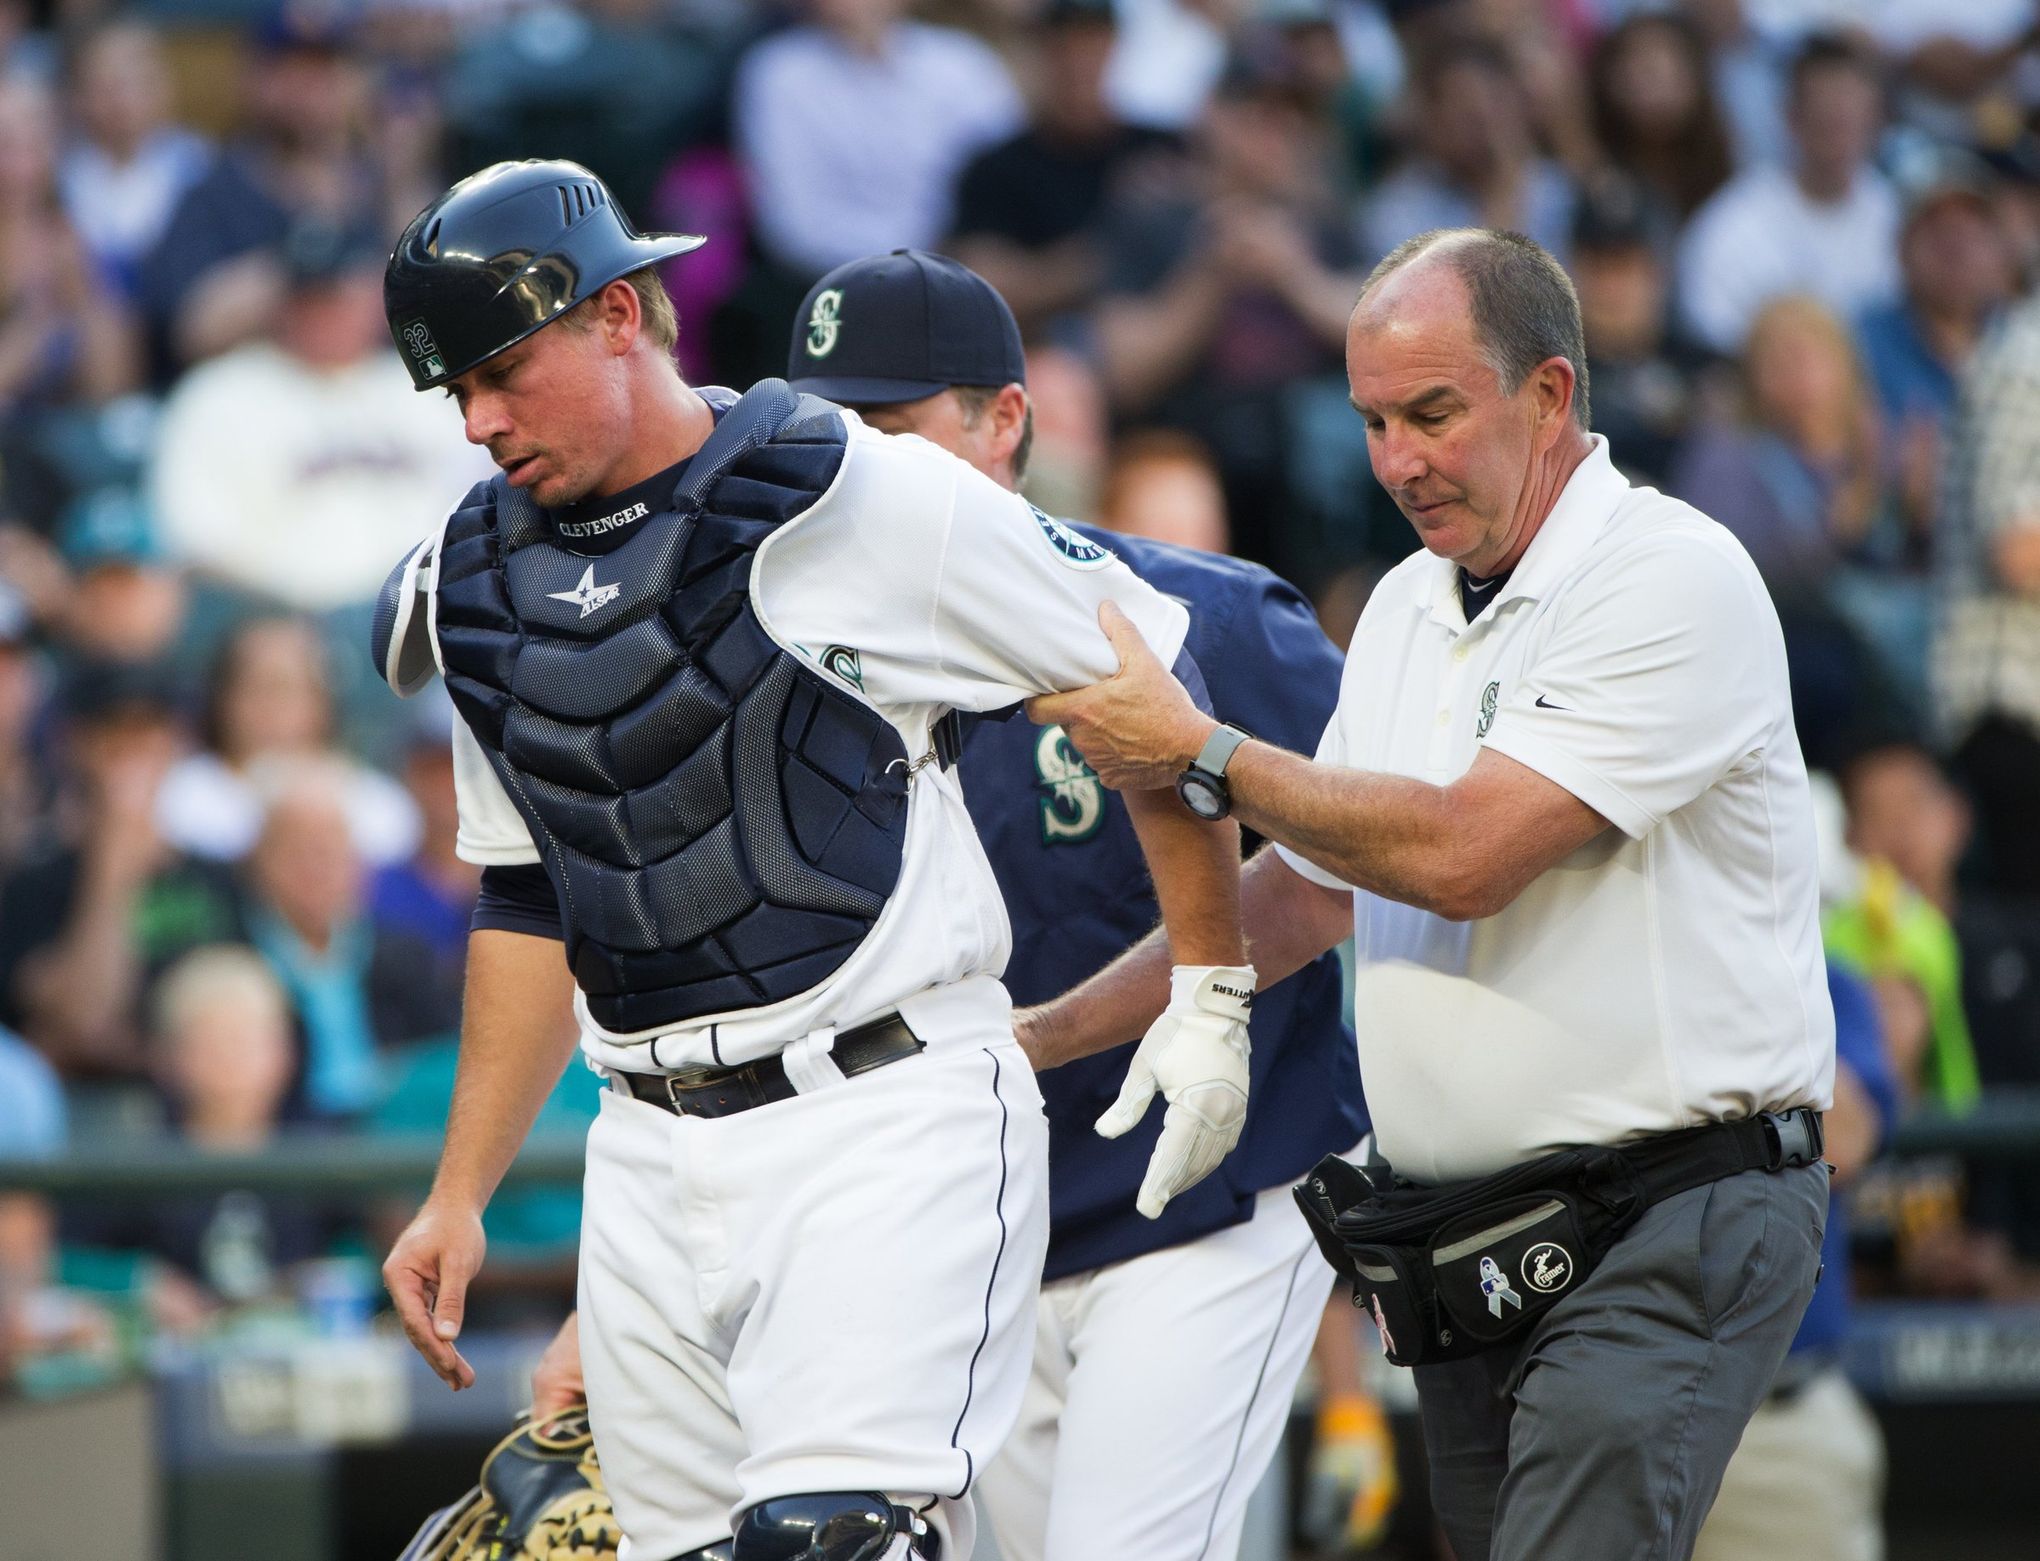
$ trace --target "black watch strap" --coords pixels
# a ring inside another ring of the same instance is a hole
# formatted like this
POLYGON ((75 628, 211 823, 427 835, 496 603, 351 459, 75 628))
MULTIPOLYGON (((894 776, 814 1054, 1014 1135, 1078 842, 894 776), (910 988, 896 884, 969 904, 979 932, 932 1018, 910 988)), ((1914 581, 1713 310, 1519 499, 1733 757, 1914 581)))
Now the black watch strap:
POLYGON ((1251 738, 1251 734, 1236 726, 1221 723, 1208 738, 1190 768, 1216 779, 1222 779, 1237 749, 1251 738))

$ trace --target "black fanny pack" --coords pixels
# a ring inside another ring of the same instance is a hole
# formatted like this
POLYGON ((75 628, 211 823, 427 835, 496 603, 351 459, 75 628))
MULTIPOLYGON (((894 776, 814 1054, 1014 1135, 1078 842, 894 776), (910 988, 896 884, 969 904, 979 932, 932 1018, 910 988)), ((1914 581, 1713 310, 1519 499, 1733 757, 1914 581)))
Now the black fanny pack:
POLYGON ((1352 1285, 1354 1303, 1372 1311, 1388 1360, 1398 1365, 1430 1364, 1474 1354, 1516 1336, 1584 1280, 1645 1210, 1661 1200, 1746 1170, 1774 1171, 1818 1162, 1824 1145, 1820 1115, 1805 1108, 1674 1132, 1620 1147, 1586 1146, 1559 1151, 1477 1180, 1428 1188, 1416 1186, 1382 1166, 1363 1168, 1337 1156, 1326 1156, 1294 1193, 1326 1259, 1352 1285))

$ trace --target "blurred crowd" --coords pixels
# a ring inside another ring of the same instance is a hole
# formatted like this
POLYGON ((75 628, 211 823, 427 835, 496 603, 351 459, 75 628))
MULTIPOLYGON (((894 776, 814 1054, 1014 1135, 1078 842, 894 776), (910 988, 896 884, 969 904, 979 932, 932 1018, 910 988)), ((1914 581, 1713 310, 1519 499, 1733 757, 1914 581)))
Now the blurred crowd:
MULTIPOLYGON (((250 1151, 289 1135, 429 1131, 444 1118, 475 869, 459 861, 444 699, 397 704, 367 666, 366 621, 388 567, 489 469, 443 398, 414 396, 381 319, 379 273, 393 235, 445 182, 501 157, 570 155, 602 173, 641 225, 709 234, 710 246, 669 266, 689 380, 740 385, 781 370, 803 290, 841 260, 905 244, 946 250, 994 280, 1022 320, 1038 417, 1029 491, 1047 509, 1268 563, 1309 589, 1336 639, 1413 537, 1373 481, 1340 370, 1344 322, 1366 268, 1413 232, 1471 222, 1526 231, 1569 265, 1585 310, 1593 422, 1628 475, 1688 499, 1738 532, 1770 581, 1789 639, 1801 737, 1824 782, 1830 955, 1866 989, 1898 1112, 1969 1109, 1994 1086, 2040 1083, 2040 6, 2017 0, 937 0, 910 16, 905 0, 374 0, 275 7, 234 0, 116 11, 96 0, 0 1, 0 1157, 157 1140, 250 1151)), ((46 1359, 355 1285, 365 1296, 389 1213, 242 1192, 131 1209, 0 1194, 0 1384, 46 1359)), ((1950 1161, 1868 1168, 1855 1188, 1860 1284, 1892 1293, 2004 1297, 2040 1294, 2040 1175, 1950 1161)), ((571 1197, 526 1196, 495 1211, 504 1296, 562 1295, 577 1215, 571 1197)), ((554 1104, 564 1122, 592 1112, 594 1080, 572 1069, 554 1104)))

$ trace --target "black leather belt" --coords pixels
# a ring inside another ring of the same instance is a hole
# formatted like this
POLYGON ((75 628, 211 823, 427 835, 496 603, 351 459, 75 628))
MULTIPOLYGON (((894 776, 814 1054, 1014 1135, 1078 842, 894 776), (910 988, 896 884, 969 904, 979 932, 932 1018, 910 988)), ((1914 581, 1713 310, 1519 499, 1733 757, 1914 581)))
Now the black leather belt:
MULTIPOLYGON (((686 1069, 672 1074, 617 1073, 615 1077, 637 1099, 678 1114, 709 1118, 726 1116, 793 1097, 798 1091, 786 1072, 780 1055, 772 1055, 738 1067, 686 1069)), ((864 1073, 920 1052, 926 1044, 914 1035, 902 1016, 896 1012, 838 1034, 828 1054, 845 1077, 864 1073)))

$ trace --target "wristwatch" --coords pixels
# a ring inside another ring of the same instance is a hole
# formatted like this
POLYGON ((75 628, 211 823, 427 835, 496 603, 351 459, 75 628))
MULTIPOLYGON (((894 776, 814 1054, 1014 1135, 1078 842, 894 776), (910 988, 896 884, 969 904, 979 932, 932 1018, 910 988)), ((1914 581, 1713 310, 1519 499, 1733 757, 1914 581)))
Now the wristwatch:
POLYGON ((1232 800, 1225 776, 1226 768, 1240 745, 1253 735, 1236 726, 1222 723, 1210 736, 1191 765, 1176 780, 1178 795, 1193 814, 1210 822, 1224 819, 1232 810, 1232 800))

